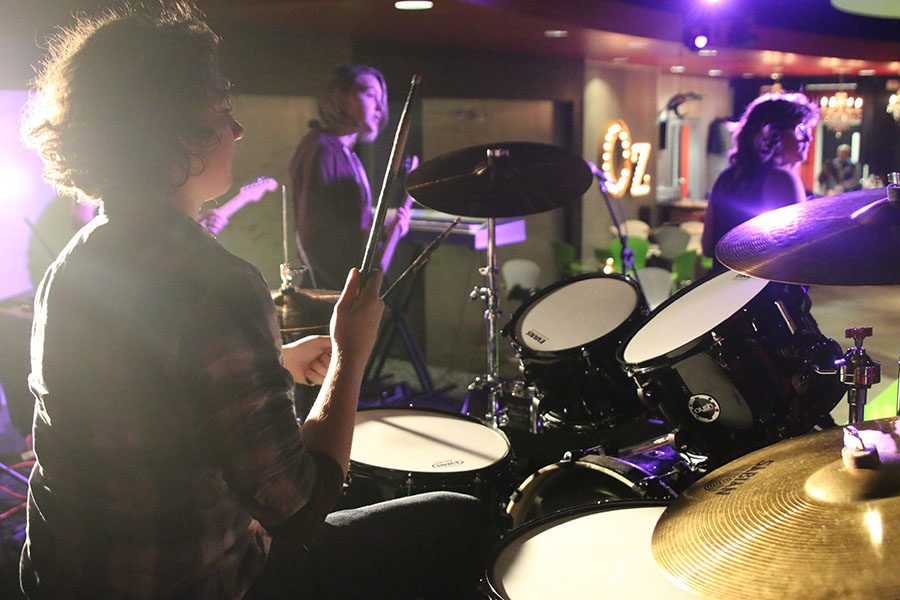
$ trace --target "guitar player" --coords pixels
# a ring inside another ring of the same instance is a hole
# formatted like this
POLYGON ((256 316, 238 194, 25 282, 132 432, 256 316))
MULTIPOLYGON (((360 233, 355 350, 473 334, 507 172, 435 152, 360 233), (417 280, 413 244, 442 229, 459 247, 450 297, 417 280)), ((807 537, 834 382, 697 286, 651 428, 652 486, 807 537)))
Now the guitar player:
MULTIPOLYGON (((299 142, 289 167, 292 184, 297 240, 313 274, 312 286, 322 289, 339 289, 349 269, 360 264, 373 217, 372 192, 366 172, 354 149, 358 143, 375 141, 388 119, 386 84, 383 75, 376 69, 363 65, 335 67, 318 101, 319 120, 311 122, 311 129, 299 142)), ((402 207, 388 211, 385 218, 385 250, 392 250, 396 241, 408 232, 411 213, 411 198, 407 198, 402 207)), ((386 272, 392 252, 382 252, 381 269, 386 272)), ((414 157, 410 170, 414 169, 418 162, 414 157)))

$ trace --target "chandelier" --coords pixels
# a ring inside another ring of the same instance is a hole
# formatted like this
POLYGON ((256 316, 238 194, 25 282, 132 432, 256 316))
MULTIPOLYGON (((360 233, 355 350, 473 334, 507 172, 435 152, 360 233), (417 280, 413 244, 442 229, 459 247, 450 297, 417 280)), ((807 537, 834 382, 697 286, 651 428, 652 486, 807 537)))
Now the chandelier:
POLYGON ((886 109, 887 113, 891 114, 896 121, 900 121, 900 92, 895 92, 889 97, 886 109))
POLYGON ((854 97, 843 91, 838 91, 831 95, 825 95, 820 98, 820 106, 821 120, 826 127, 839 134, 847 130, 851 127, 861 123, 863 100, 860 96, 854 97))

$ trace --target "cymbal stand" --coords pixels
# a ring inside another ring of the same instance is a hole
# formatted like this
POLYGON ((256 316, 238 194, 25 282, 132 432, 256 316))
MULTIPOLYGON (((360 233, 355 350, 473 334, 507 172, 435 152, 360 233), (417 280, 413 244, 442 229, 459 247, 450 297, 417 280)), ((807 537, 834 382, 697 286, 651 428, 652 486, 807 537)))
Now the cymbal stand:
POLYGON ((498 427, 505 424, 505 415, 501 415, 500 402, 502 395, 502 383, 499 378, 499 347, 498 324, 502 312, 499 307, 499 296, 497 285, 495 218, 489 217, 487 223, 488 240, 487 249, 487 266, 480 268, 479 272, 486 279, 486 285, 474 288, 470 294, 472 300, 479 298, 485 302, 484 318, 486 323, 487 372, 475 379, 468 389, 472 391, 487 391, 488 403, 488 410, 484 417, 485 421, 492 427, 498 427))
POLYGON ((642 294, 646 297, 636 269, 634 265, 634 252, 628 245, 627 232, 623 231, 622 225, 618 219, 612 203, 610 195, 607 188, 607 179, 606 174, 593 163, 588 164, 597 181, 599 190, 605 202, 607 210, 610 216, 621 244, 621 257, 622 271, 624 275, 630 274, 637 284, 642 294))
POLYGON ((897 363, 898 367, 897 378, 898 386, 896 404, 895 408, 896 410, 895 414, 900 418, 900 358, 898 358, 897 363))
POLYGON ((880 381, 881 372, 879 363, 870 358, 863 347, 864 338, 871 336, 874 328, 870 327, 855 327, 846 329, 845 336, 854 340, 855 346, 848 349, 842 358, 834 362, 838 366, 842 383, 848 385, 849 424, 864 422, 864 409, 867 399, 867 393, 869 388, 880 381))

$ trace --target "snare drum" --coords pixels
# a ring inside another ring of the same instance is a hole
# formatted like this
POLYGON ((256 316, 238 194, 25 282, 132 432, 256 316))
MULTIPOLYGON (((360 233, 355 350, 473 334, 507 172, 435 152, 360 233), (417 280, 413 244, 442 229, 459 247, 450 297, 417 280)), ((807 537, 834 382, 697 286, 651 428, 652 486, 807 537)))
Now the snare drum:
POLYGON ((661 598, 678 600, 697 597, 671 583, 653 559, 651 548, 652 531, 664 510, 663 503, 648 501, 632 501, 596 506, 581 507, 547 517, 512 531, 491 558, 485 577, 485 592, 489 598, 497 600, 545 600, 549 598, 582 599, 661 598))
POLYGON ((636 387, 615 359, 616 348, 624 338, 635 330, 649 311, 634 281, 620 275, 588 274, 565 279, 539 291, 516 311, 503 332, 511 338, 525 381, 538 389, 541 426, 577 429, 594 429, 611 426, 636 417, 642 409, 637 397, 636 387))
POLYGON ((461 415, 428 410, 407 408, 375 408, 358 411, 351 450, 348 484, 350 494, 355 498, 364 498, 366 502, 385 500, 428 491, 448 490, 470 494, 487 501, 495 501, 497 480, 509 471, 512 460, 509 441, 503 432, 461 415))
POLYGON ((571 457, 542 468, 525 480, 511 496, 506 508, 513 526, 517 527, 541 517, 582 505, 604 503, 614 501, 642 499, 671 500, 704 473, 693 469, 670 445, 659 443, 620 457, 616 457, 590 452, 578 458, 571 457))
POLYGON ((810 301, 803 287, 765 281, 730 272, 701 279, 656 308, 648 319, 619 349, 618 359, 637 382, 645 402, 657 407, 676 430, 677 448, 720 463, 780 439, 807 432, 826 418, 845 392, 833 364, 842 354, 839 344, 821 334, 810 312, 810 301))

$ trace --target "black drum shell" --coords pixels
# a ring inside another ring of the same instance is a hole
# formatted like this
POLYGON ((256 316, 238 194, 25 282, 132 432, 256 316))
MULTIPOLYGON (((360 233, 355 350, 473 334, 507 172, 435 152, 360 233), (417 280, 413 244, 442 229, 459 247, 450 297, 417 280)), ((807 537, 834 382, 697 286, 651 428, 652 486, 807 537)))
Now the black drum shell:
POLYGON ((586 424, 595 428, 608 428, 637 417, 644 409, 638 399, 636 384, 626 373, 616 359, 616 350, 622 341, 640 325, 649 313, 649 309, 636 283, 630 278, 621 275, 593 273, 566 278, 540 290, 516 310, 502 333, 511 338, 524 380, 536 388, 540 398, 540 412, 546 416, 544 423, 565 427, 567 423, 576 428, 586 424), (634 306, 629 316, 621 323, 597 339, 571 348, 552 351, 542 351, 526 346, 516 333, 517 326, 525 314, 550 294, 580 281, 600 278, 624 282, 634 291, 634 306))
MULTIPOLYGON (((720 324, 686 344, 660 356, 640 363, 630 363, 624 360, 625 349, 638 330, 622 343, 616 358, 637 384, 643 401, 656 408, 677 432, 676 439, 681 450, 709 458, 712 463, 721 464, 755 449, 782 439, 810 431, 816 425, 827 421, 829 413, 846 393, 833 364, 843 353, 837 342, 822 334, 810 312, 810 300, 803 286, 769 282, 760 292, 720 324), (785 309, 795 330, 782 315, 776 302, 785 309), (689 372, 691 384, 686 381, 689 372)), ((664 302, 651 313, 646 324, 679 299, 717 276, 713 275, 699 280, 664 302)))

